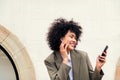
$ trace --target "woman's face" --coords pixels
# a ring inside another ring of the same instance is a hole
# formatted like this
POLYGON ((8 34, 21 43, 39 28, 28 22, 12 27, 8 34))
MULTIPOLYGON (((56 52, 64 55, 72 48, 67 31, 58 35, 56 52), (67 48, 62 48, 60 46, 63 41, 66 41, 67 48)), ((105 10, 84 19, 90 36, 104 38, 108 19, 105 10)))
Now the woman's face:
POLYGON ((70 31, 68 31, 66 35, 62 38, 61 37, 61 41, 65 43, 66 44, 68 44, 67 51, 70 51, 74 49, 77 43, 76 38, 76 34, 70 31))

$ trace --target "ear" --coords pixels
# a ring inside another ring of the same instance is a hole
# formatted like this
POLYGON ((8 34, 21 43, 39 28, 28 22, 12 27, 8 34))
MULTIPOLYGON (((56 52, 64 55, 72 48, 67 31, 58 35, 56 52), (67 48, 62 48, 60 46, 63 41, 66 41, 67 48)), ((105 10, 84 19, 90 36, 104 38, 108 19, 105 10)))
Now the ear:
POLYGON ((63 38, 61 38, 60 40, 62 43, 63 39, 63 38))
POLYGON ((63 37, 59 40, 62 42, 63 41, 63 37))

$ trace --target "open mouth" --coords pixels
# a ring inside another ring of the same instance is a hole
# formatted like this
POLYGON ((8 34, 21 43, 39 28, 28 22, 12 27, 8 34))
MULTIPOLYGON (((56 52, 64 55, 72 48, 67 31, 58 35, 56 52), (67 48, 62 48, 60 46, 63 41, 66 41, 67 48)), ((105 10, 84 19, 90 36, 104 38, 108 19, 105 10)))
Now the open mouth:
POLYGON ((70 43, 71 47, 75 47, 75 43, 70 43))

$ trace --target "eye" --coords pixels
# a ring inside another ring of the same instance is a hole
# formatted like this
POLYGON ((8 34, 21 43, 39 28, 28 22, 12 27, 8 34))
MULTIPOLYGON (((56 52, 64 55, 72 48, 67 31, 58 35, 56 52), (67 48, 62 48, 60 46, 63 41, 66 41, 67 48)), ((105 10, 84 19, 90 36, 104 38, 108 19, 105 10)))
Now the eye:
POLYGON ((74 35, 70 35, 70 38, 75 38, 73 39, 77 40, 75 36, 74 35))
POLYGON ((74 38, 74 36, 72 35, 68 36, 71 38, 74 38))

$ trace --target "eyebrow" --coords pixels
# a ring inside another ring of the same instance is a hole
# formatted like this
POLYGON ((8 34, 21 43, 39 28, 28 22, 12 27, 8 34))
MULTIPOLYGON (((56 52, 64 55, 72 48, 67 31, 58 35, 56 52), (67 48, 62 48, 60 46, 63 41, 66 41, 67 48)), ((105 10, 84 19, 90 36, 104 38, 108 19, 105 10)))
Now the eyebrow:
POLYGON ((70 34, 70 35, 75 37, 76 39, 76 35, 73 33, 70 34))

